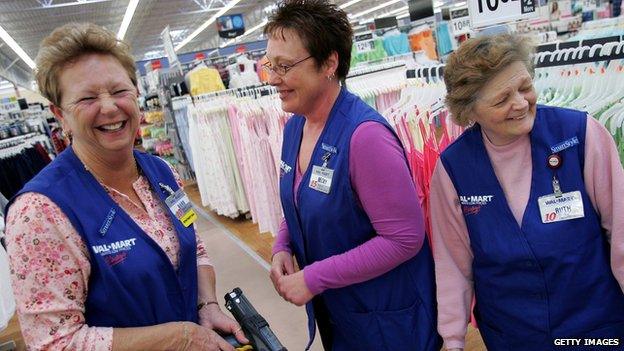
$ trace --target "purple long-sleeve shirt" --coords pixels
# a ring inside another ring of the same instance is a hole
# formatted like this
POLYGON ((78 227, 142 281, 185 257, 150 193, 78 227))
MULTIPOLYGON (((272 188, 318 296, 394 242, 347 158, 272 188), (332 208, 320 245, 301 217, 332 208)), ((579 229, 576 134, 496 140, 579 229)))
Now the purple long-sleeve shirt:
MULTIPOLYGON (((422 210, 419 204, 416 189, 408 168, 403 150, 397 138, 384 126, 375 122, 365 122, 356 128, 350 142, 350 152, 349 167, 352 186, 361 206, 369 217, 377 235, 368 241, 346 252, 312 263, 304 268, 304 279, 309 290, 314 294, 318 294, 328 289, 338 288, 369 280, 386 273, 417 254, 422 246, 425 231, 422 210)), ((273 254, 282 251, 291 252, 289 231, 283 218, 273 249, 273 254)), ((293 192, 295 192, 302 179, 302 175, 297 165, 293 192)))

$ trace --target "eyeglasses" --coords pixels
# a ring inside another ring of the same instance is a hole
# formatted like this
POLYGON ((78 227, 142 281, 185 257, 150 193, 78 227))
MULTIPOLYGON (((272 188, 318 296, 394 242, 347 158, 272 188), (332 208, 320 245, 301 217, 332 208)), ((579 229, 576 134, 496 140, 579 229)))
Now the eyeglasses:
POLYGON ((290 70, 298 64, 312 57, 311 55, 294 63, 290 65, 282 64, 278 64, 280 65, 273 66, 270 62, 263 65, 262 66, 265 71, 270 74, 271 71, 278 75, 279 76, 283 76, 290 70))

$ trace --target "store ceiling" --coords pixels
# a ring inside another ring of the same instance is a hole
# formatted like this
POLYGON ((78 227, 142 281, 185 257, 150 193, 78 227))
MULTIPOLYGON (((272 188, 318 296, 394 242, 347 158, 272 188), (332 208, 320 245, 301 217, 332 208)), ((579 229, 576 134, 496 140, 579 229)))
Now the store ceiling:
MULTIPOLYGON (((55 28, 69 22, 92 22, 105 27, 117 33, 130 0, 0 0, 0 25, 23 49, 30 58, 35 59, 41 40, 55 28)), ((124 39, 131 44, 136 59, 140 60, 164 56, 163 45, 159 34, 169 24, 175 46, 231 0, 140 0, 124 39)), ((226 14, 243 13, 246 27, 251 28, 262 21, 265 17, 264 7, 276 4, 274 0, 242 0, 226 14)), ((217 47, 226 41, 217 37, 216 24, 213 23, 177 52, 187 52, 217 47)), ((6 77, 4 70, 12 63, 11 70, 32 76, 32 70, 4 43, 0 41, 0 76, 6 77)), ((344 10, 353 14, 385 3, 389 0, 362 0, 344 10)), ((388 13, 407 6, 407 0, 396 0, 390 4, 361 18, 388 13)), ((257 40, 262 31, 258 30, 243 41, 257 40)), ((347 4, 350 0, 334 0, 339 5, 347 4)))

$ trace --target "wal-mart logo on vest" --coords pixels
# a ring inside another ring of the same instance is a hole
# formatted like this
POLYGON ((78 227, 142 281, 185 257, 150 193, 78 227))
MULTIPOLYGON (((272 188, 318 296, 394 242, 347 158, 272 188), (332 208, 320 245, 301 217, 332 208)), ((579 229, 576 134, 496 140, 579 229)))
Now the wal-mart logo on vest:
POLYGON ((285 161, 280 160, 280 178, 282 178, 285 174, 289 173, 292 169, 293 168, 284 162, 285 161))
POLYGON ((122 240, 110 243, 110 244, 97 245, 93 245, 92 248, 93 252, 103 257, 106 262, 109 266, 113 266, 118 264, 124 261, 127 257, 128 253, 136 244, 136 238, 132 238, 130 239, 122 240))
POLYGON ((473 195, 469 196, 461 195, 459 197, 460 203, 462 207, 462 211, 464 215, 475 215, 479 213, 482 207, 490 203, 494 196, 492 195, 473 195))

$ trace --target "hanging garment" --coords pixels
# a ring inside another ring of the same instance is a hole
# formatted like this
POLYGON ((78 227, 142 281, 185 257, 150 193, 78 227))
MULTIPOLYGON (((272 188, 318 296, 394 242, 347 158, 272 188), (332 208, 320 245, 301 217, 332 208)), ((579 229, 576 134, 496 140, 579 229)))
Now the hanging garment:
POLYGON ((371 61, 380 60, 388 56, 384 48, 383 41, 381 38, 375 38, 370 45, 372 45, 369 51, 364 51, 360 52, 357 47, 357 43, 353 44, 351 52, 351 67, 355 67, 359 64, 365 63, 371 61))
POLYGON ((258 75, 255 70, 256 66, 256 61, 251 60, 246 57, 241 55, 242 56, 237 57, 236 62, 234 64, 227 66, 230 78, 229 83, 229 89, 237 88, 241 88, 251 86, 255 86, 260 85, 260 80, 258 75))
POLYGON ((408 35, 409 43, 412 51, 416 52, 417 51, 423 50, 428 58, 431 60, 437 60, 438 56, 436 50, 436 45, 433 37, 431 28, 424 26, 411 31, 408 35))
MULTIPOLYGON (((280 182, 280 195, 295 257, 301 268, 331 256, 345 252, 370 239, 375 231, 366 214, 353 197, 348 172, 348 154, 350 137, 357 126, 364 121, 374 121, 391 128, 381 116, 352 94, 342 89, 337 99, 311 158, 310 168, 324 164, 323 158, 327 159, 327 167, 333 170, 330 189, 320 191, 310 188, 311 171, 305 173, 298 193, 296 208, 293 190, 295 167, 305 119, 301 116, 294 115, 285 127, 282 157, 282 174, 280 182), (345 230, 346 222, 349 228, 345 230)), ((321 331, 329 327, 333 332, 333 350, 396 350, 408 345, 419 350, 438 350, 441 344, 436 328, 435 293, 431 252, 426 242, 416 256, 387 273, 368 281, 338 289, 327 290, 305 306, 309 319, 309 331, 312 340, 315 330, 314 318, 317 311, 322 316, 322 311, 315 310, 314 304, 324 304, 333 324, 329 326, 322 320, 316 320, 321 331)))
POLYGON ((443 21, 438 23, 436 27, 436 37, 438 50, 442 56, 443 56, 449 53, 453 50, 452 40, 449 28, 448 23, 443 21))
MULTIPOLYGON (((118 204, 113 201, 100 184, 84 167, 70 147, 22 189, 19 194, 33 192, 45 195, 57 204, 67 216, 75 228, 80 228, 79 232, 91 253, 93 267, 89 281, 89 292, 85 305, 86 323, 91 326, 120 327, 136 327, 153 325, 171 321, 198 321, 197 308, 197 256, 196 237, 193 227, 184 227, 176 215, 167 211, 179 235, 180 257, 178 269, 174 270, 172 263, 156 243, 148 237, 136 223, 118 204), (80 188, 74 184, 85 184, 80 188)), ((170 195, 168 188, 177 191, 179 187, 168 165, 156 157, 135 151, 134 155, 138 164, 162 202, 170 195)))
POLYGON ((189 125, 189 143, 193 157, 197 182, 203 206, 208 207, 219 214, 233 218, 249 211, 249 206, 238 166, 227 113, 227 105, 223 99, 199 102, 194 105, 188 105, 189 125))
POLYGON ((42 145, 38 143, 31 147, 26 147, 17 153, 13 153, 9 155, 2 155, 2 151, 0 148, 0 192, 8 198, 12 197, 29 181, 51 161, 42 145))
POLYGON ((205 64, 201 63, 186 74, 187 85, 189 86, 191 95, 194 96, 221 90, 225 90, 225 86, 217 69, 207 67, 205 64))
POLYGON ((398 30, 387 33, 383 35, 383 45, 386 52, 389 56, 399 55, 407 53, 411 51, 409 42, 407 34, 399 32, 398 30))
POLYGON ((176 121, 176 125, 181 143, 188 162, 190 166, 193 171, 195 170, 191 148, 189 138, 189 123, 188 110, 187 105, 191 103, 190 99, 186 101, 181 103, 176 103, 174 106, 174 116, 176 121))
MULTIPOLYGON (((16 306, 11 287, 9 263, 7 254, 3 246, 0 244, 0 285, 3 289, 0 289, 0 331, 4 330, 15 312, 16 306)), ((0 238, 2 237, 2 233, 0 230, 0 238)), ((0 220, 3 221, 1 216, 0 220)))
MULTIPOLYGON (((533 169, 531 193, 520 228, 508 206, 485 149, 481 129, 478 125, 469 130, 442 154, 442 162, 455 187, 461 203, 474 257, 473 274, 476 298, 475 315, 488 350, 551 350, 554 339, 572 335, 579 338, 612 338, 624 335, 624 296, 609 266, 608 243, 600 225, 600 220, 585 190, 583 174, 586 115, 577 111, 538 106, 535 123, 530 135, 531 141, 533 169), (537 197, 553 193, 553 171, 546 167, 546 160, 553 152, 554 147, 564 161, 556 173, 565 197, 578 190, 585 217, 543 224, 537 197), (576 140, 566 149, 557 148, 563 141, 576 140)), ((579 349, 588 350, 585 345, 579 349)))

